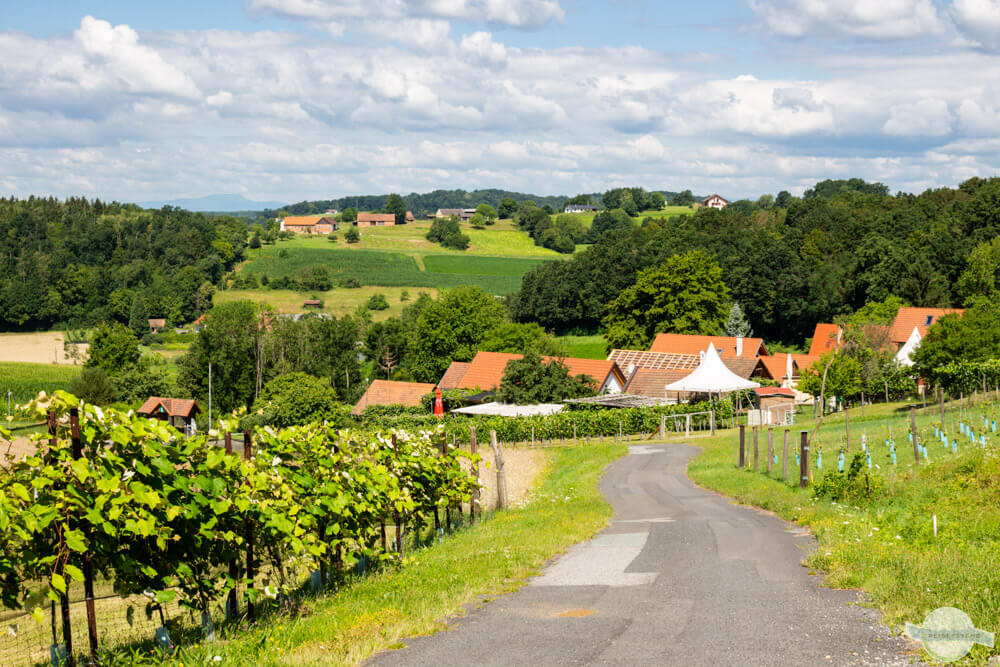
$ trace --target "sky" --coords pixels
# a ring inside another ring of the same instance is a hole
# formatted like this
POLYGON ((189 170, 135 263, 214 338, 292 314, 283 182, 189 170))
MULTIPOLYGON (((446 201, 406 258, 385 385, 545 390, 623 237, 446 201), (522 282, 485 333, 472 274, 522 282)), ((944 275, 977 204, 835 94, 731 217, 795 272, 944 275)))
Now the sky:
POLYGON ((912 193, 997 174, 1000 163, 1000 0, 702 0, 698 3, 637 0, 180 0, 162 2, 51 0, 43 4, 0 2, 0 196, 83 196, 122 201, 143 201, 231 193, 262 201, 295 201, 365 194, 423 192, 440 188, 498 188, 540 194, 574 194, 630 186, 741 198, 787 190, 797 194, 821 179, 859 177, 912 193))

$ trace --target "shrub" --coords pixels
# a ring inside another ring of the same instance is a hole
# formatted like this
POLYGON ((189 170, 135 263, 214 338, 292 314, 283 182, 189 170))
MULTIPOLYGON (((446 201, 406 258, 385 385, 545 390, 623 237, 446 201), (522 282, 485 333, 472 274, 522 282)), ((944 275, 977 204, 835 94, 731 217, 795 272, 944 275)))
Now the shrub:
POLYGON ((827 471, 813 489, 813 495, 817 498, 826 498, 838 502, 849 502, 854 503, 867 502, 882 496, 885 492, 885 482, 881 475, 873 470, 865 469, 867 465, 865 452, 857 452, 853 457, 847 472, 841 472, 834 470, 827 471))
POLYGON ((389 308, 389 304, 384 294, 380 293, 374 293, 369 299, 367 303, 368 309, 378 311, 386 310, 389 308))
POLYGON ((471 239, 466 235, 459 233, 448 234, 442 241, 441 244, 444 247, 460 250, 466 250, 470 243, 471 239))
POLYGON ((312 265, 303 270, 299 277, 299 281, 303 288, 307 290, 319 291, 324 292, 332 289, 333 283, 328 270, 325 266, 319 265, 312 265))
POLYGON ((351 244, 356 243, 360 241, 360 235, 357 229, 352 227, 346 231, 344 237, 347 243, 351 244))
POLYGON ((107 405, 115 401, 115 389, 110 378, 102 368, 96 366, 83 368, 80 374, 70 382, 69 391, 85 402, 97 405, 107 405))
MULTIPOLYGON (((275 377, 264 386, 253 407, 253 411, 259 417, 262 424, 281 427, 328 421, 335 427, 343 426, 348 418, 350 407, 337 403, 337 394, 327 381, 298 371, 275 377)), ((251 417, 250 421, 257 421, 251 417)))
POLYGON ((351 276, 350 278, 342 279, 340 282, 341 287, 355 289, 362 287, 360 280, 351 276))

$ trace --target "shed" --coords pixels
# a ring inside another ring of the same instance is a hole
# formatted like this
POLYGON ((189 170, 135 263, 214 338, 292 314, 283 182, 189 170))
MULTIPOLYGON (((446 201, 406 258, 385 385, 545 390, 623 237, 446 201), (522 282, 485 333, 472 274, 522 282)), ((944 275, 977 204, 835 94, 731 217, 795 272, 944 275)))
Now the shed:
POLYGON ((303 308, 316 308, 318 309, 323 307, 322 301, 315 299, 308 299, 303 302, 303 308))
POLYGON ((165 328, 166 324, 166 320, 163 318, 148 318, 148 324, 150 328, 153 333, 159 333, 165 328))
POLYGON ((784 387, 760 387, 754 390, 758 401, 758 410, 752 411, 748 414, 748 420, 751 425, 757 424, 762 425, 781 425, 794 423, 794 418, 796 406, 796 392, 790 388, 784 387))
POLYGON ((137 414, 159 420, 166 421, 186 435, 191 436, 196 432, 195 416, 202 411, 194 400, 159 397, 149 397, 137 411, 137 414))

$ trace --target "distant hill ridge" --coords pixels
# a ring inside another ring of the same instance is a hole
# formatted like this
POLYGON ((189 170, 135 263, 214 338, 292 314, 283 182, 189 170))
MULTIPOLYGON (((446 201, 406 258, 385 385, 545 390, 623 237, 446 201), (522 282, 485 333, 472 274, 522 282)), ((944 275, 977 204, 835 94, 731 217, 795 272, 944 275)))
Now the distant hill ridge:
MULTIPOLYGON (((482 203, 488 203, 496 209, 503 198, 509 197, 519 202, 530 200, 541 206, 549 205, 555 210, 560 210, 571 197, 566 195, 545 196, 495 189, 486 189, 467 191, 459 189, 453 190, 438 189, 427 193, 412 193, 402 196, 408 208, 418 217, 422 217, 439 209, 448 208, 473 208, 482 203)), ((381 209, 385 202, 387 194, 351 196, 327 200, 305 201, 273 209, 264 209, 264 217, 274 217, 280 209, 294 215, 320 214, 330 209, 342 210, 349 207, 354 207, 361 211, 376 211, 381 209)), ((594 202, 599 204, 603 193, 588 194, 594 202)), ((661 191, 668 200, 676 193, 661 191)))

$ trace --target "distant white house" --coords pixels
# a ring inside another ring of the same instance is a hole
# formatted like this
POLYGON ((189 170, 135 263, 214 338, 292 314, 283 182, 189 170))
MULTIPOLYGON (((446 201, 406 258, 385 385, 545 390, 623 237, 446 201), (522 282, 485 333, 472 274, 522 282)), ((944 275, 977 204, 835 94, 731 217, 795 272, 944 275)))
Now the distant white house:
POLYGON ((599 210, 599 206, 581 204, 570 204, 565 206, 564 211, 566 213, 583 213, 596 212, 599 210))
POLYGON ((701 201, 701 206, 718 209, 723 209, 728 205, 729 201, 717 194, 714 194, 701 201))

